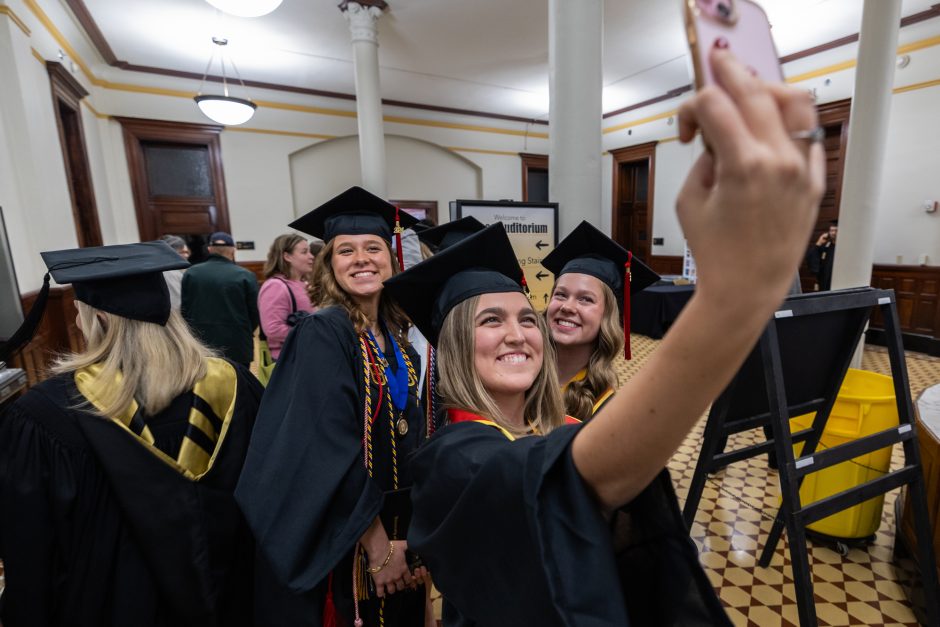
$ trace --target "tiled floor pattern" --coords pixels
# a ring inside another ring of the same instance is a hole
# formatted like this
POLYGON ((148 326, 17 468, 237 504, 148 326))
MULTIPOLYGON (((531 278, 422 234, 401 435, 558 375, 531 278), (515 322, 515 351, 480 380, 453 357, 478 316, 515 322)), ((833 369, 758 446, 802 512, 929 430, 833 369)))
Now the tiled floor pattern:
MULTIPOLYGON (((776 472, 768 469, 765 456, 735 463, 709 479, 691 533, 700 551, 700 558, 735 624, 739 626, 777 627, 799 625, 788 547, 784 534, 769 568, 759 568, 757 561, 778 506, 779 487, 776 472)), ((873 626, 913 626, 918 624, 899 581, 906 575, 892 564, 895 523, 893 508, 897 492, 886 495, 881 525, 871 546, 852 547, 847 557, 840 556, 830 545, 810 542, 810 562, 813 574, 817 616, 820 625, 873 626)), ((705 422, 704 416, 686 439, 669 464, 681 505, 684 501, 694 470, 705 422)), ((915 398, 925 388, 940 382, 940 359, 909 352, 907 360, 912 394, 915 398)), ((641 336, 632 336, 634 360, 618 364, 621 384, 640 367, 660 342, 641 336)), ((887 353, 878 346, 865 351, 863 369, 890 375, 887 353)), ((763 440, 762 432, 757 430, 733 436, 728 446, 737 448, 763 440)), ((902 457, 898 446, 892 458, 892 466, 901 466, 902 457)))

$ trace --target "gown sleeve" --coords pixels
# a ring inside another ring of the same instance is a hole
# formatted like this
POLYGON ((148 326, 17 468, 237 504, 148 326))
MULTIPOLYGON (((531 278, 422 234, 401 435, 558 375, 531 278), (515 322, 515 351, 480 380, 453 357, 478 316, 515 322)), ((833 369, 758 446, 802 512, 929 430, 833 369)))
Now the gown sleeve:
MULTIPOLYGON (((41 625, 51 622, 50 610, 53 606, 53 543, 49 540, 53 535, 53 516, 46 490, 46 480, 58 456, 55 445, 18 405, 12 405, 0 418, 0 554, 6 573, 6 591, 0 599, 0 619, 14 624, 32 621, 41 625)), ((59 488, 68 491, 66 485, 59 488)))
POLYGON ((368 477, 362 458, 362 368, 357 337, 342 311, 332 307, 302 320, 287 338, 260 407, 244 467, 235 494, 258 543, 259 550, 279 581, 294 593, 307 593, 321 583, 342 557, 349 552, 380 511, 383 497, 381 489, 368 477))
POLYGON ((409 547, 424 558, 446 600, 461 618, 459 624, 497 626, 528 624, 596 627, 614 625, 730 625, 697 559, 697 553, 680 519, 668 475, 669 492, 663 496, 662 476, 647 489, 657 493, 647 499, 645 491, 635 502, 641 507, 625 508, 605 517, 575 468, 569 447, 580 425, 563 426, 544 437, 530 437, 511 442, 491 427, 465 422, 444 428, 414 457, 413 518, 409 533, 409 547))

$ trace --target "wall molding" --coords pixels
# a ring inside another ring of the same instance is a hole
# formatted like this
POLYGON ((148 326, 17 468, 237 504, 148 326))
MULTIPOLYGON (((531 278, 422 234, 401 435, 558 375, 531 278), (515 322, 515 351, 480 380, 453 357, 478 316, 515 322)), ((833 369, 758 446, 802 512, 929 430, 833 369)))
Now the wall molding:
POLYGON ((31 31, 24 21, 14 12, 12 8, 6 5, 0 5, 0 15, 6 15, 27 37, 31 37, 31 31))

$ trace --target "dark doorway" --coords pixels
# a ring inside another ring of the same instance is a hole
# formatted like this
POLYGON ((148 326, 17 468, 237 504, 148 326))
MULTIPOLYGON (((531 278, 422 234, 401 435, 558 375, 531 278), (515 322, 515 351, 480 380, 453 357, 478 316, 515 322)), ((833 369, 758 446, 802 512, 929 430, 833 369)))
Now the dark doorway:
POLYGON ((520 157, 522 161, 522 180, 523 202, 549 202, 549 159, 547 155, 520 153, 520 157))
MULTIPOLYGON (((222 127, 218 126, 125 118, 116 118, 122 124, 141 241, 151 241, 166 234, 206 237, 216 231, 230 231, 219 138, 222 127)), ((189 244, 194 256, 198 256, 201 249, 189 244)))
MULTIPOLYGON (((830 222, 839 218, 843 174, 848 134, 848 127, 851 99, 846 99, 818 106, 819 123, 825 130, 824 148, 826 155, 826 189, 821 201, 817 221, 807 249, 814 245, 821 234, 828 231, 830 222)), ((817 280, 804 259, 799 271, 801 284, 803 292, 815 291, 817 280)))
POLYGON ((649 262, 651 254, 651 238, 653 214, 653 189, 656 141, 645 144, 611 151, 613 158, 613 197, 612 235, 615 240, 645 262, 649 262))
POLYGON ((50 61, 46 63, 51 85, 54 109, 63 157, 78 242, 80 247, 99 246, 103 243, 96 205, 94 192, 85 143, 81 118, 80 101, 89 94, 68 71, 58 62, 50 61))

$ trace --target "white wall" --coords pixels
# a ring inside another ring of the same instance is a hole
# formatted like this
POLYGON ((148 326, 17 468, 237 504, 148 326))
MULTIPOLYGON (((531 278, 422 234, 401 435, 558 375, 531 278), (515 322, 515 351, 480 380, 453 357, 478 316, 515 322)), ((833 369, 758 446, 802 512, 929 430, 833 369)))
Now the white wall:
MULTIPOLYGON (((413 200, 437 200, 441 222, 448 221, 448 202, 457 199, 480 199, 483 186, 481 167, 460 155, 435 144, 402 136, 386 135, 386 157, 389 184, 388 193, 390 198, 413 200)), ((360 181, 360 169, 358 136, 351 136, 320 142, 290 155, 290 171, 294 200, 294 215, 299 216, 360 181)))

